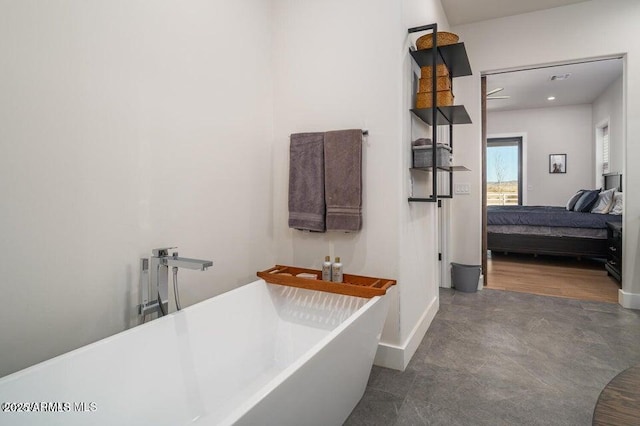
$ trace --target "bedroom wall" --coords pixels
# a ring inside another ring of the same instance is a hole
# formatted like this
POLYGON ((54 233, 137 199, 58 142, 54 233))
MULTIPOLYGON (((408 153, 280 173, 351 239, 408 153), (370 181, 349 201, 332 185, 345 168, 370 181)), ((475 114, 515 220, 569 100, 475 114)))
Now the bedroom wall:
MULTIPOLYGON (((640 19, 640 3, 635 0, 617 0, 614 8, 607 0, 592 0, 563 7, 454 27, 453 31, 459 34, 466 45, 474 73, 473 77, 457 83, 455 101, 465 104, 473 121, 472 125, 460 126, 456 142, 457 146, 456 159, 476 170, 480 169, 481 148, 480 79, 482 72, 507 69, 517 69, 527 65, 554 64, 581 59, 625 55, 624 94, 626 109, 626 120, 623 124, 626 143, 623 154, 624 187, 634 187, 640 183, 640 168, 634 166, 640 158, 640 144, 635 142, 640 132, 640 46, 635 42, 640 36, 640 29, 637 24, 640 19)), ((473 172, 465 176, 455 176, 470 183, 472 192, 470 196, 454 198, 453 246, 456 256, 462 261, 480 263, 481 239, 481 197, 480 190, 481 174, 473 172)), ((622 288, 619 301, 625 306, 640 308, 640 245, 640 194, 628 193, 625 202, 623 248, 625 256, 622 288)))
POLYGON ((623 118, 623 77, 621 76, 607 88, 603 92, 593 103, 593 124, 592 137, 594 140, 595 153, 596 157, 595 178, 598 187, 603 184, 602 177, 602 146, 596 146, 595 135, 595 126, 607 119, 609 120, 610 162, 610 172, 622 172, 623 168, 624 135, 623 118))
POLYGON ((590 104, 507 111, 490 111, 487 116, 487 131, 489 137, 493 134, 527 133, 526 157, 527 165, 526 187, 522 189, 526 192, 527 205, 541 205, 564 206, 569 198, 578 190, 592 188, 594 179, 594 152, 592 122, 592 108, 590 104), (549 174, 549 154, 567 154, 567 166, 565 174, 549 174))
POLYGON ((17 0, 0 3, 0 148, 0 195, 2 199, 0 230, 0 293, 3 299, 0 327, 0 376, 4 375, 116 333, 138 323, 139 257, 150 255, 152 248, 177 245, 182 256, 214 260, 214 266, 206 271, 180 271, 181 303, 188 305, 255 280, 256 268, 266 268, 274 262, 271 173, 272 123, 271 11, 269 3, 259 0, 237 1, 133 1, 69 0, 62 2, 17 0))

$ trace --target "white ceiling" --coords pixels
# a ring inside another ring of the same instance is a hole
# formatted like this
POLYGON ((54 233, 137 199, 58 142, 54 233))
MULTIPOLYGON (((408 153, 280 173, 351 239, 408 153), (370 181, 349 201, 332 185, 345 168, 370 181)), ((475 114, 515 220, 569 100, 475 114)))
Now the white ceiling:
MULTIPOLYGON (((491 75, 487 78, 487 91, 503 86, 503 91, 497 92, 494 96, 510 96, 510 99, 492 100, 487 101, 487 108, 492 111, 522 109, 581 104, 590 104, 613 82, 622 75, 622 60, 608 60, 588 63, 568 65, 491 75), (551 75, 571 73, 571 77, 563 81, 550 81, 551 75), (554 101, 547 101, 548 96, 556 96, 554 101)), ((454 26, 521 14, 579 3, 591 0, 441 0, 450 25, 454 26)))
POLYGON ((500 87, 505 89, 492 96, 510 96, 510 99, 501 99, 487 100, 487 110, 492 111, 498 111, 547 107, 569 105, 590 104, 612 83, 622 75, 623 67, 623 59, 612 59, 599 61, 543 68, 498 74, 487 75, 487 92, 500 87), (551 81, 550 76, 567 73, 572 73, 568 79, 551 81), (550 101, 546 99, 550 96, 555 96, 556 100, 550 101))
POLYGON ((530 12, 558 7, 590 0, 441 0, 446 15, 451 26, 459 25, 526 13, 530 12))

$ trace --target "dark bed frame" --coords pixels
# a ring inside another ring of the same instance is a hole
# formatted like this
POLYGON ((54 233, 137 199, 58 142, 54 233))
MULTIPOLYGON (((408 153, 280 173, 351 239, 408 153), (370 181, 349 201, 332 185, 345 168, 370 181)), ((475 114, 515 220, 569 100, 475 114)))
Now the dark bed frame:
POLYGON ((508 253, 518 253, 552 255, 561 256, 606 258, 607 252, 607 239, 601 239, 570 237, 563 237, 517 234, 495 234, 489 232, 487 238, 488 249, 494 251, 508 253))
MULTIPOLYGON (((576 237, 565 237, 517 234, 498 234, 487 232, 487 248, 492 251, 508 253, 518 253, 577 257, 579 258, 584 257, 607 258, 607 239, 582 238, 576 237)), ((605 189, 616 188, 622 192, 622 175, 617 173, 605 174, 605 189)))

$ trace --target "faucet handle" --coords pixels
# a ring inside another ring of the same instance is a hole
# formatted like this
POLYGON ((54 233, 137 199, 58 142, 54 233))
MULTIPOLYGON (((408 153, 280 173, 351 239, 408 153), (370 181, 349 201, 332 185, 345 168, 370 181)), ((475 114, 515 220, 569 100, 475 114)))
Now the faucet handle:
POLYGON ((169 254, 169 250, 178 248, 176 247, 168 247, 164 248, 157 248, 152 250, 152 254, 157 257, 161 257, 168 256, 169 254))

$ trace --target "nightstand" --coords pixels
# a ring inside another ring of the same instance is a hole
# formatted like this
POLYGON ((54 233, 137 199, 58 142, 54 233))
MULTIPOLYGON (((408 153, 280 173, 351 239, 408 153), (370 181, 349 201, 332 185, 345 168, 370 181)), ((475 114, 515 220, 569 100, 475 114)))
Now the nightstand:
POLYGON ((607 262, 605 267, 609 275, 613 276, 618 282, 621 282, 622 270, 622 223, 617 223, 607 222, 607 262))

